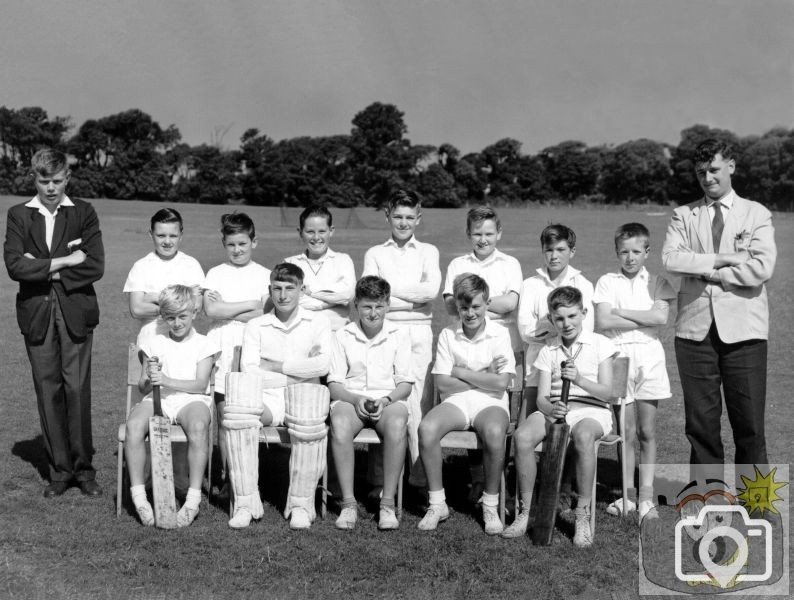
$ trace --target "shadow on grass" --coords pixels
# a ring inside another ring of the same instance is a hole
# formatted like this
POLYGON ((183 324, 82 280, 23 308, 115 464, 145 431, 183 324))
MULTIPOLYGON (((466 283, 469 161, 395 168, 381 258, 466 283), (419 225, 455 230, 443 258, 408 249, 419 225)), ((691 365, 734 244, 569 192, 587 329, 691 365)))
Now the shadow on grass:
POLYGON ((15 442, 12 448, 12 454, 31 464, 37 470, 42 480, 49 481, 49 466, 44 446, 43 435, 38 435, 33 439, 15 442))

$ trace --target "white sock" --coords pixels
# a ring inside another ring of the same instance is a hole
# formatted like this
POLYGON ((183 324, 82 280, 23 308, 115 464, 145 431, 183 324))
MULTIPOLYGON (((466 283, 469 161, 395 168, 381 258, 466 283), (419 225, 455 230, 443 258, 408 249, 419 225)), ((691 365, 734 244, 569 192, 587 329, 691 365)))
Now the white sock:
POLYGON ((145 485, 141 484, 141 485, 130 486, 130 490, 133 503, 136 507, 148 502, 145 489, 145 485))
POLYGON ((187 493, 186 498, 184 505, 185 506, 191 509, 195 509, 199 507, 201 499, 201 493, 200 489, 189 488, 187 493))
POLYGON ((490 494, 483 492, 482 496, 482 500, 483 506, 492 507, 497 508, 498 504, 499 494, 490 494))
POLYGON ((429 504, 434 505, 446 504, 445 500, 446 500, 444 488, 440 490, 436 491, 429 491, 428 494, 429 504))

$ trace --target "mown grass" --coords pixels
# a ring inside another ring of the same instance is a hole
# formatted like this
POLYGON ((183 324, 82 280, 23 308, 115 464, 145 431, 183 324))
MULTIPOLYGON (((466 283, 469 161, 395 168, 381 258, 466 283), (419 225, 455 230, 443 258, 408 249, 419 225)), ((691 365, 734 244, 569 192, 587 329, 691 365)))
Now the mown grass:
MULTIPOLYGON (((287 453, 263 449, 261 482, 266 508, 265 519, 244 531, 229 530, 225 503, 203 504, 200 516, 190 529, 169 532, 143 528, 129 512, 115 518, 116 428, 123 418, 126 345, 136 331, 120 289, 132 262, 149 251, 148 220, 158 203, 94 201, 102 224, 107 256, 106 275, 97 287, 103 318, 94 338, 93 426, 98 478, 107 493, 99 500, 87 500, 75 488, 56 501, 42 498, 46 469, 29 367, 13 310, 16 284, 0 269, 0 357, 4 368, 0 436, 0 598, 412 598, 590 598, 635 597, 637 588, 637 524, 609 517, 603 510, 617 483, 614 457, 600 461, 608 485, 600 490, 596 540, 592 550, 575 550, 564 528, 550 548, 533 547, 528 539, 508 541, 486 537, 465 502, 466 463, 452 455, 444 472, 454 515, 433 534, 421 534, 414 528, 421 516, 410 497, 400 530, 381 534, 368 512, 354 532, 339 532, 333 527, 334 512, 307 532, 291 532, 280 514, 286 491, 284 471, 287 453)), ((574 264, 592 280, 613 267, 612 233, 618 224, 636 219, 649 225, 654 245, 649 267, 658 272, 661 266, 659 252, 669 215, 650 215, 643 211, 547 208, 501 210, 505 233, 499 248, 521 260, 525 278, 539 265, 538 233, 549 222, 561 221, 573 227, 579 236, 574 264)), ((787 396, 794 383, 788 363, 792 352, 791 329, 793 280, 791 239, 794 223, 788 215, 776 215, 779 261, 770 290, 772 311, 767 428, 770 460, 791 463, 790 431, 794 413, 787 396)), ((686 462, 689 450, 683 432, 683 408, 672 348, 672 326, 663 333, 674 396, 659 409, 658 434, 660 462, 686 462)), ((280 209, 249 207, 260 234, 256 260, 269 266, 299 249, 296 209, 288 209, 284 228, 280 209)), ((196 257, 206 269, 224 260, 217 230, 219 217, 228 207, 179 205, 187 223, 183 250, 196 257)), ((338 212, 334 248, 351 253, 359 273, 365 250, 387 236, 383 215, 368 208, 338 212)), ((463 211, 426 211, 419 237, 439 245, 443 270, 452 257, 467 251, 463 211)), ((6 209, 21 198, 0 198, 0 229, 4 230, 6 209)), ((443 327, 443 312, 438 301, 434 329, 443 327)), ((726 422, 723 427, 726 446, 732 448, 726 422)))

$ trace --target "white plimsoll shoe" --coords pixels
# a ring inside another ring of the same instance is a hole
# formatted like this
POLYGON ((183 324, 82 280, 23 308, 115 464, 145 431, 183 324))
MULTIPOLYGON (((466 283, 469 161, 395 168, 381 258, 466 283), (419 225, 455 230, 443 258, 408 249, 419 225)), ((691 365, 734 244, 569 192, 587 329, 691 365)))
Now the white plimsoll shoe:
POLYGON ((623 516, 623 507, 624 501, 626 504, 627 513, 634 511, 638 508, 637 507, 636 503, 631 500, 627 500, 623 498, 619 498, 614 501, 610 503, 606 510, 607 513, 614 516, 623 516))
POLYGON ((351 530, 355 527, 357 520, 357 507, 344 507, 335 522, 336 529, 351 530))
POLYGON ((418 523, 417 527, 418 529, 428 531, 436 529, 439 522, 449 519, 449 508, 445 502, 440 504, 431 504, 422 520, 418 523))
POLYGON ((238 507, 235 511, 233 517, 228 522, 229 527, 237 529, 245 528, 249 526, 253 517, 249 509, 244 507, 238 507))
POLYGON ((185 527, 190 525, 195 519, 199 512, 199 507, 191 508, 185 505, 184 504, 177 514, 177 527, 185 527))
POLYGON ((529 523, 529 510, 521 510, 512 523, 501 532, 501 537, 509 539, 525 536, 529 523))
POLYGON ((582 548, 591 546, 593 542, 592 532, 590 526, 590 513, 589 506, 579 507, 574 510, 575 518, 575 533, 573 539, 573 544, 577 547, 582 548))
POLYGON ((153 509, 151 505, 148 501, 143 501, 145 502, 139 505, 135 505, 136 511, 143 525, 149 527, 155 525, 155 518, 153 513, 153 509))
POLYGON ((383 530, 393 530, 398 529, 399 523, 395 511, 392 507, 385 507, 381 506, 379 512, 378 529, 383 530))
POLYGON ((290 525, 290 529, 297 530, 309 529, 311 525, 311 518, 307 509, 300 507, 293 507, 291 512, 290 525))
POLYGON ((489 535, 497 535, 503 532, 504 526, 499 516, 497 507, 483 505, 482 511, 485 533, 489 535))
POLYGON ((659 516, 655 506, 651 500, 645 500, 640 502, 638 510, 638 516, 640 524, 645 518, 651 519, 658 518, 659 516))

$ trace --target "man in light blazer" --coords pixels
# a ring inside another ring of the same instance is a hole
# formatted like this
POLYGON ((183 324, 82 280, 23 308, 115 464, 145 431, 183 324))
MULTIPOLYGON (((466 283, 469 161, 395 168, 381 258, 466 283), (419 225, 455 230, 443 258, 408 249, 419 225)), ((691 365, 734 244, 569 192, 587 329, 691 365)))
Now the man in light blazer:
POLYGON ((722 391, 736 446, 735 464, 765 464, 767 460, 764 427, 769 312, 765 282, 771 278, 776 260, 776 249, 770 211, 758 203, 740 197, 732 190, 731 177, 736 167, 731 145, 710 138, 697 147, 694 157, 695 174, 706 197, 675 210, 667 231, 663 251, 663 264, 668 271, 681 277, 676 324, 675 351, 684 397, 687 436, 691 446, 690 463, 695 464, 724 464, 724 453, 720 433, 720 418, 722 411, 722 391))
POLYGON ((84 495, 99 496, 103 491, 95 480, 91 423, 91 355, 93 330, 98 323, 99 311, 93 283, 102 277, 104 270, 104 250, 97 215, 89 203, 66 196, 65 191, 70 176, 66 156, 61 152, 45 149, 34 154, 31 164, 37 195, 28 202, 11 207, 8 212, 4 256, 5 264, 11 278, 20 283, 16 301, 17 321, 23 335, 32 371, 44 443, 48 460, 51 480, 43 494, 48 498, 60 496, 76 481, 84 495))

